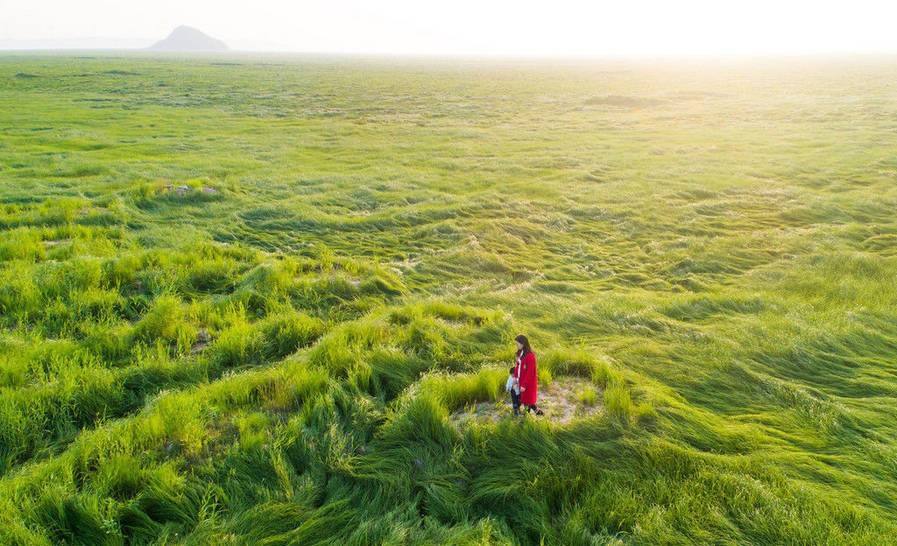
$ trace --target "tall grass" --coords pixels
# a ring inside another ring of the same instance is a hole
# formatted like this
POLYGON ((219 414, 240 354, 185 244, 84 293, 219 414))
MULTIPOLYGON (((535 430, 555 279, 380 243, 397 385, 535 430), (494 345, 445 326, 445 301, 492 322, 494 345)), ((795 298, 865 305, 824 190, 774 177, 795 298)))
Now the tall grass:
POLYGON ((889 544, 897 533, 894 421, 897 287, 892 66, 880 61, 748 62, 714 67, 438 61, 320 60, 258 57, 183 59, 0 55, 0 475, 0 544, 889 544), (571 375, 591 382, 592 415, 562 425, 539 419, 460 423, 452 417, 467 404, 500 400, 517 333, 528 334, 537 353, 541 385, 571 375))

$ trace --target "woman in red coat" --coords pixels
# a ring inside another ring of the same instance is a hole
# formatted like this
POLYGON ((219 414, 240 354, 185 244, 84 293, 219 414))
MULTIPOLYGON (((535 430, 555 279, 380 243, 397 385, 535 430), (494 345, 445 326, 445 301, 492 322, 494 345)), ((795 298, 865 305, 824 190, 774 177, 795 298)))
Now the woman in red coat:
POLYGON ((537 407, 538 389, 536 358, 530 346, 528 339, 523 335, 518 335, 515 339, 517 346, 515 373, 520 389, 520 403, 525 407, 527 412, 533 411, 538 415, 543 415, 542 410, 537 407))

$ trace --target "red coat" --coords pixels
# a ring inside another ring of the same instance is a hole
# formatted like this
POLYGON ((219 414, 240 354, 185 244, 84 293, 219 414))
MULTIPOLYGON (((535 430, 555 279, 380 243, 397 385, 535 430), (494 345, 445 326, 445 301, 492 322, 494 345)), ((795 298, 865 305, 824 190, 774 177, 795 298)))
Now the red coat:
POLYGON ((536 404, 538 395, 538 388, 536 358, 534 352, 530 352, 521 358, 518 354, 516 359, 515 374, 518 378, 521 389, 520 399, 522 404, 527 405, 532 405, 536 404))

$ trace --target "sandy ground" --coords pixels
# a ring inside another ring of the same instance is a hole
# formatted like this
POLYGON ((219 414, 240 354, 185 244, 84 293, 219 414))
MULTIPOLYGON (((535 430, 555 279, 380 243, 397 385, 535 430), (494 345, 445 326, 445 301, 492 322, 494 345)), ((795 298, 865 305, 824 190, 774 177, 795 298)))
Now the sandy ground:
MULTIPOLYGON (((548 420, 559 423, 567 423, 576 418, 592 415, 603 411, 602 402, 603 398, 601 389, 587 380, 574 377, 555 377, 550 385, 544 387, 540 385, 538 405, 544 412, 543 416, 528 415, 528 417, 548 420), (593 393, 593 403, 582 402, 580 395, 583 391, 593 393)), ((514 418, 509 396, 498 402, 489 401, 470 404, 464 408, 451 414, 450 418, 457 426, 462 426, 471 421, 486 422, 497 422, 502 419, 514 418)))

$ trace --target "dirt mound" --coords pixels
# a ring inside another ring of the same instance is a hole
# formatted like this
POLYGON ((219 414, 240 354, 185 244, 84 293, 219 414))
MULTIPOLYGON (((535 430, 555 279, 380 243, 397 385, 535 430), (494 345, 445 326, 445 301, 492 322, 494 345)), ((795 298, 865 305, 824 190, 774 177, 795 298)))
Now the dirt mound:
MULTIPOLYGON (((540 385, 538 405, 545 413, 537 418, 549 420, 558 423, 568 423, 574 419, 593 415, 603 411, 601 389, 588 380, 575 377, 557 377, 548 385, 544 387, 540 385)), ((483 422, 498 422, 499 420, 514 417, 509 398, 503 398, 499 401, 488 401, 471 404, 460 410, 453 412, 449 417, 456 426, 462 426, 472 421, 483 422)))

